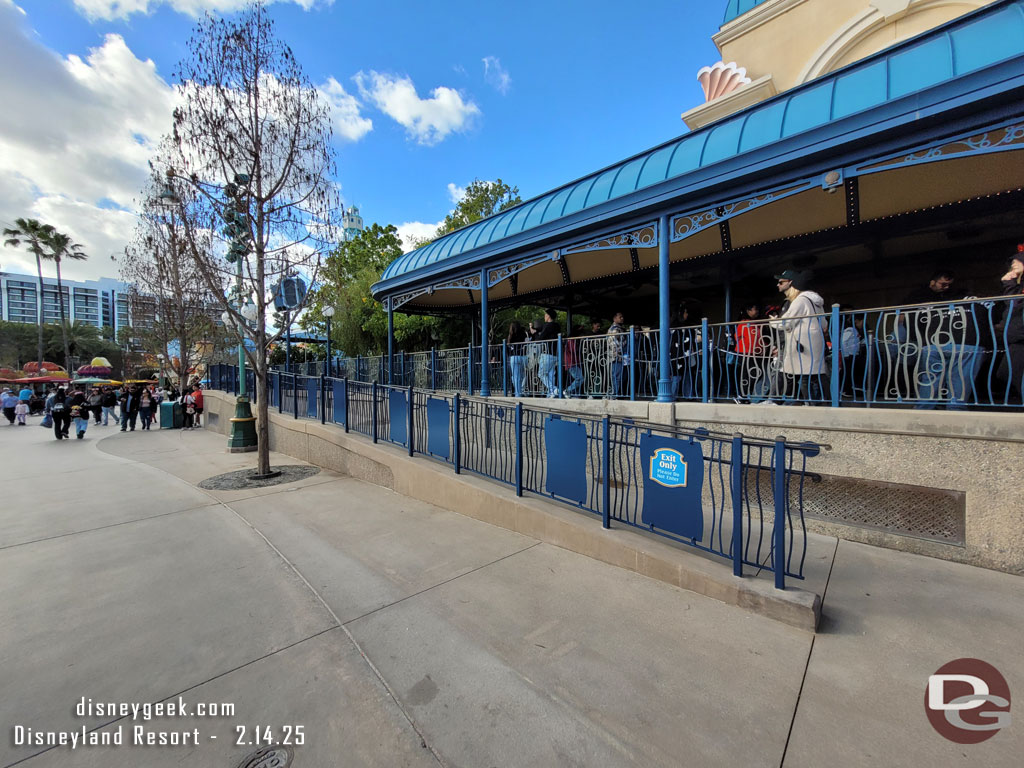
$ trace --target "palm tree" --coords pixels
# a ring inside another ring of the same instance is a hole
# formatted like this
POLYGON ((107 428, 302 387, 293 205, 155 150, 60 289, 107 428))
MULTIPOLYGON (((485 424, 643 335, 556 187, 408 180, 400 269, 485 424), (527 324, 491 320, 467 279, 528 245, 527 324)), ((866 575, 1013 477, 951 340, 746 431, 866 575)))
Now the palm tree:
POLYGON ((37 303, 38 315, 38 362, 40 374, 43 368, 43 281, 41 261, 46 255, 46 239, 54 229, 49 225, 45 225, 37 220, 18 218, 15 222, 15 228, 4 228, 3 235, 7 238, 3 245, 14 247, 24 246, 36 257, 39 282, 39 291, 37 303))
POLYGON ((69 236, 51 228, 44 241, 49 251, 42 254, 42 259, 55 261, 58 295, 65 361, 65 369, 71 374, 70 364, 71 360, 61 276, 61 259, 84 260, 89 256, 82 251, 82 246, 73 242, 69 236))

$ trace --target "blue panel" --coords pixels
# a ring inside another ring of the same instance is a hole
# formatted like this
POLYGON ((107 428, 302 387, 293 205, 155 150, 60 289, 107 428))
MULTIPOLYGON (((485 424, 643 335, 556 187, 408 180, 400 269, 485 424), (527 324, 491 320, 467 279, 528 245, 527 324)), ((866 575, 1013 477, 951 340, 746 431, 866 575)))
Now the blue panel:
POLYGON ((723 25, 731 21, 764 2, 767 0, 728 0, 723 25))
POLYGON ((428 436, 427 451, 432 455, 448 459, 450 455, 450 405, 447 400, 436 398, 429 398, 426 403, 428 436))
POLYGON ((434 258, 430 261, 439 261, 445 259, 450 253, 454 245, 458 238, 465 234, 464 232, 462 233, 452 234, 441 241, 439 241, 439 249, 436 258, 434 258))
POLYGON ((706 166, 735 155, 737 151, 741 130, 743 126, 743 118, 735 118, 723 123, 712 129, 706 142, 701 165, 706 166))
POLYGON ((636 185, 637 189, 645 187, 665 180, 667 173, 669 162, 676 145, 670 145, 655 152, 649 157, 643 167, 636 185))
POLYGON ((790 136, 826 123, 830 120, 833 82, 830 80, 814 88, 799 92, 790 98, 783 124, 782 136, 790 136))
POLYGON ((929 87, 952 77, 952 61, 948 38, 944 36, 927 40, 904 51, 893 55, 889 58, 890 76, 889 98, 894 99, 929 87))
POLYGON ((552 199, 554 195, 547 195, 542 198, 531 208, 530 212, 525 221, 523 228, 525 230, 535 227, 542 223, 542 217, 548 204, 552 199))
POLYGON ((347 417, 345 389, 345 381, 336 379, 333 383, 333 421, 338 424, 346 425, 347 417))
POLYGON ((542 223, 547 222, 562 216, 563 210, 568 197, 572 193, 572 188, 566 188, 557 193, 554 197, 544 213, 542 223))
POLYGON ((667 178, 671 178, 693 170, 699 167, 701 153, 708 134, 706 131, 699 134, 685 138, 678 144, 668 169, 667 178))
POLYGON ((546 479, 546 491, 550 494, 580 503, 585 503, 587 498, 587 478, 586 474, 587 442, 586 427, 580 423, 549 417, 544 421, 544 430, 547 474, 546 479))
POLYGON ((319 416, 318 403, 318 395, 320 387, 320 380, 315 378, 306 379, 307 406, 306 415, 310 418, 316 418, 319 416))
POLYGON ((271 405, 275 406, 279 406, 281 402, 280 397, 281 397, 280 390, 280 375, 274 375, 272 378, 272 400, 271 405))
POLYGON ((451 255, 456 255, 467 250, 466 245, 467 240, 476 235, 477 231, 475 227, 469 226, 459 235, 455 237, 455 243, 452 248, 451 255))
POLYGON ((652 435, 642 435, 640 441, 640 458, 643 477, 643 498, 642 521, 647 525, 697 541, 703 539, 702 491, 704 475, 704 462, 700 443, 652 435))
POLYGON ((580 181, 573 189, 567 201, 563 211, 563 216, 568 215, 583 208, 589 191, 595 180, 596 179, 593 178, 580 181))
POLYGON ((494 229, 498 222, 499 216, 495 216, 480 225, 479 235, 473 245, 475 247, 489 242, 492 237, 494 229))
POLYGON ((532 205, 527 205, 522 207, 515 213, 506 230, 505 235, 508 236, 522 231, 526 219, 530 212, 532 205))
POLYGON ((515 212, 501 214, 496 221, 494 229, 491 232, 489 236, 489 241, 492 241, 503 238, 510 219, 514 214, 515 212))
POLYGON ((616 198, 634 191, 637 187, 637 179, 646 158, 642 157, 629 163, 622 168, 614 183, 608 199, 616 198))
POLYGON ((871 65, 858 68, 836 77, 832 119, 844 117, 885 102, 887 97, 887 67, 885 61, 880 61, 871 65))
POLYGON ((607 200, 609 196, 612 185, 618 173, 619 168, 613 168, 600 175, 595 181, 588 193, 584 207, 588 207, 596 205, 607 200))
POLYGON ((782 123, 786 107, 786 101, 776 101, 752 112, 748 117, 743 127, 740 143, 740 151, 744 152, 767 144, 779 139, 781 135, 782 123))
POLYGON ((389 405, 390 441, 403 444, 407 441, 408 408, 407 403, 407 393, 400 390, 390 389, 389 394, 389 405))
POLYGON ((1019 6, 1006 8, 958 28, 953 29, 950 33, 953 49, 956 74, 961 75, 1020 54, 1022 49, 1024 40, 1024 17, 1019 6))

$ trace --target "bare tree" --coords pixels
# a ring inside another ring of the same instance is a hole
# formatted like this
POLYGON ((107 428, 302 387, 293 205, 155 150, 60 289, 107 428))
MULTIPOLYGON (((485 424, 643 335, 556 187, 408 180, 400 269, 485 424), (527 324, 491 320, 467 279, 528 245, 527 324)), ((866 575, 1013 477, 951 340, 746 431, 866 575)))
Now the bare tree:
MULTIPOLYGON (((189 190, 183 190, 183 197, 169 205, 160 197, 165 191, 165 183, 158 172, 153 172, 144 194, 133 239, 119 260, 121 277, 130 286, 129 299, 133 324, 146 337, 148 350, 161 352, 183 388, 189 380, 189 373, 201 363, 208 363, 218 331, 216 325, 223 288, 213 291, 193 262, 186 240, 186 228, 181 219, 193 209, 188 200, 189 190), (176 345, 178 354, 171 354, 176 345)), ((199 239, 196 247, 207 250, 212 247, 212 235, 199 227, 191 227, 187 236, 199 239)))
POLYGON ((267 321, 273 303, 272 287, 286 276, 300 275, 313 283, 322 258, 336 244, 340 213, 336 187, 329 108, 297 63, 289 47, 275 36, 273 24, 261 3, 255 3, 231 20, 208 16, 199 23, 188 44, 190 53, 176 71, 182 104, 175 110, 171 151, 157 161, 165 165, 169 184, 179 196, 186 187, 197 194, 181 198, 184 241, 192 261, 212 293, 234 280, 237 289, 220 298, 240 336, 250 339, 244 354, 256 374, 258 473, 269 473, 268 405, 266 391, 269 347, 281 333, 268 332, 267 321), (226 220, 240 221, 244 235, 229 226, 226 240, 223 225, 226 220), (220 242, 206 248, 208 234, 220 242))

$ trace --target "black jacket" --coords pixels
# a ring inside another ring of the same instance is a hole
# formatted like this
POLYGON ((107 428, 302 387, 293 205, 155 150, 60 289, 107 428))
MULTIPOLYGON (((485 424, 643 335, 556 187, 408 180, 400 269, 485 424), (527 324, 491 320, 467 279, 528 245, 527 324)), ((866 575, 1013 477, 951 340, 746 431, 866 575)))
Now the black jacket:
POLYGON ((139 394, 126 391, 123 391, 119 400, 119 403, 122 413, 137 413, 139 409, 139 394))
MULTIPOLYGON (((998 341, 1002 344, 1003 338, 1009 344, 1024 344, 1024 300, 1016 299, 1006 303, 1006 316, 1004 320, 1004 332, 1000 333, 998 341)), ((1003 295, 1007 296, 1024 295, 1024 283, 1012 279, 1002 281, 1003 295)))

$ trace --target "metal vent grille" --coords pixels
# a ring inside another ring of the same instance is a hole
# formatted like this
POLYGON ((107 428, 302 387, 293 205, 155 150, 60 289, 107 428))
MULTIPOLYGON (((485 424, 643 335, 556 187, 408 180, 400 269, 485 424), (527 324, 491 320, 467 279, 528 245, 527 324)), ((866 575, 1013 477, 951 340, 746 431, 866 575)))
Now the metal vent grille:
POLYGON ((804 482, 804 514, 809 518, 963 546, 965 539, 966 493, 959 491, 827 475, 822 475, 821 482, 804 482))

